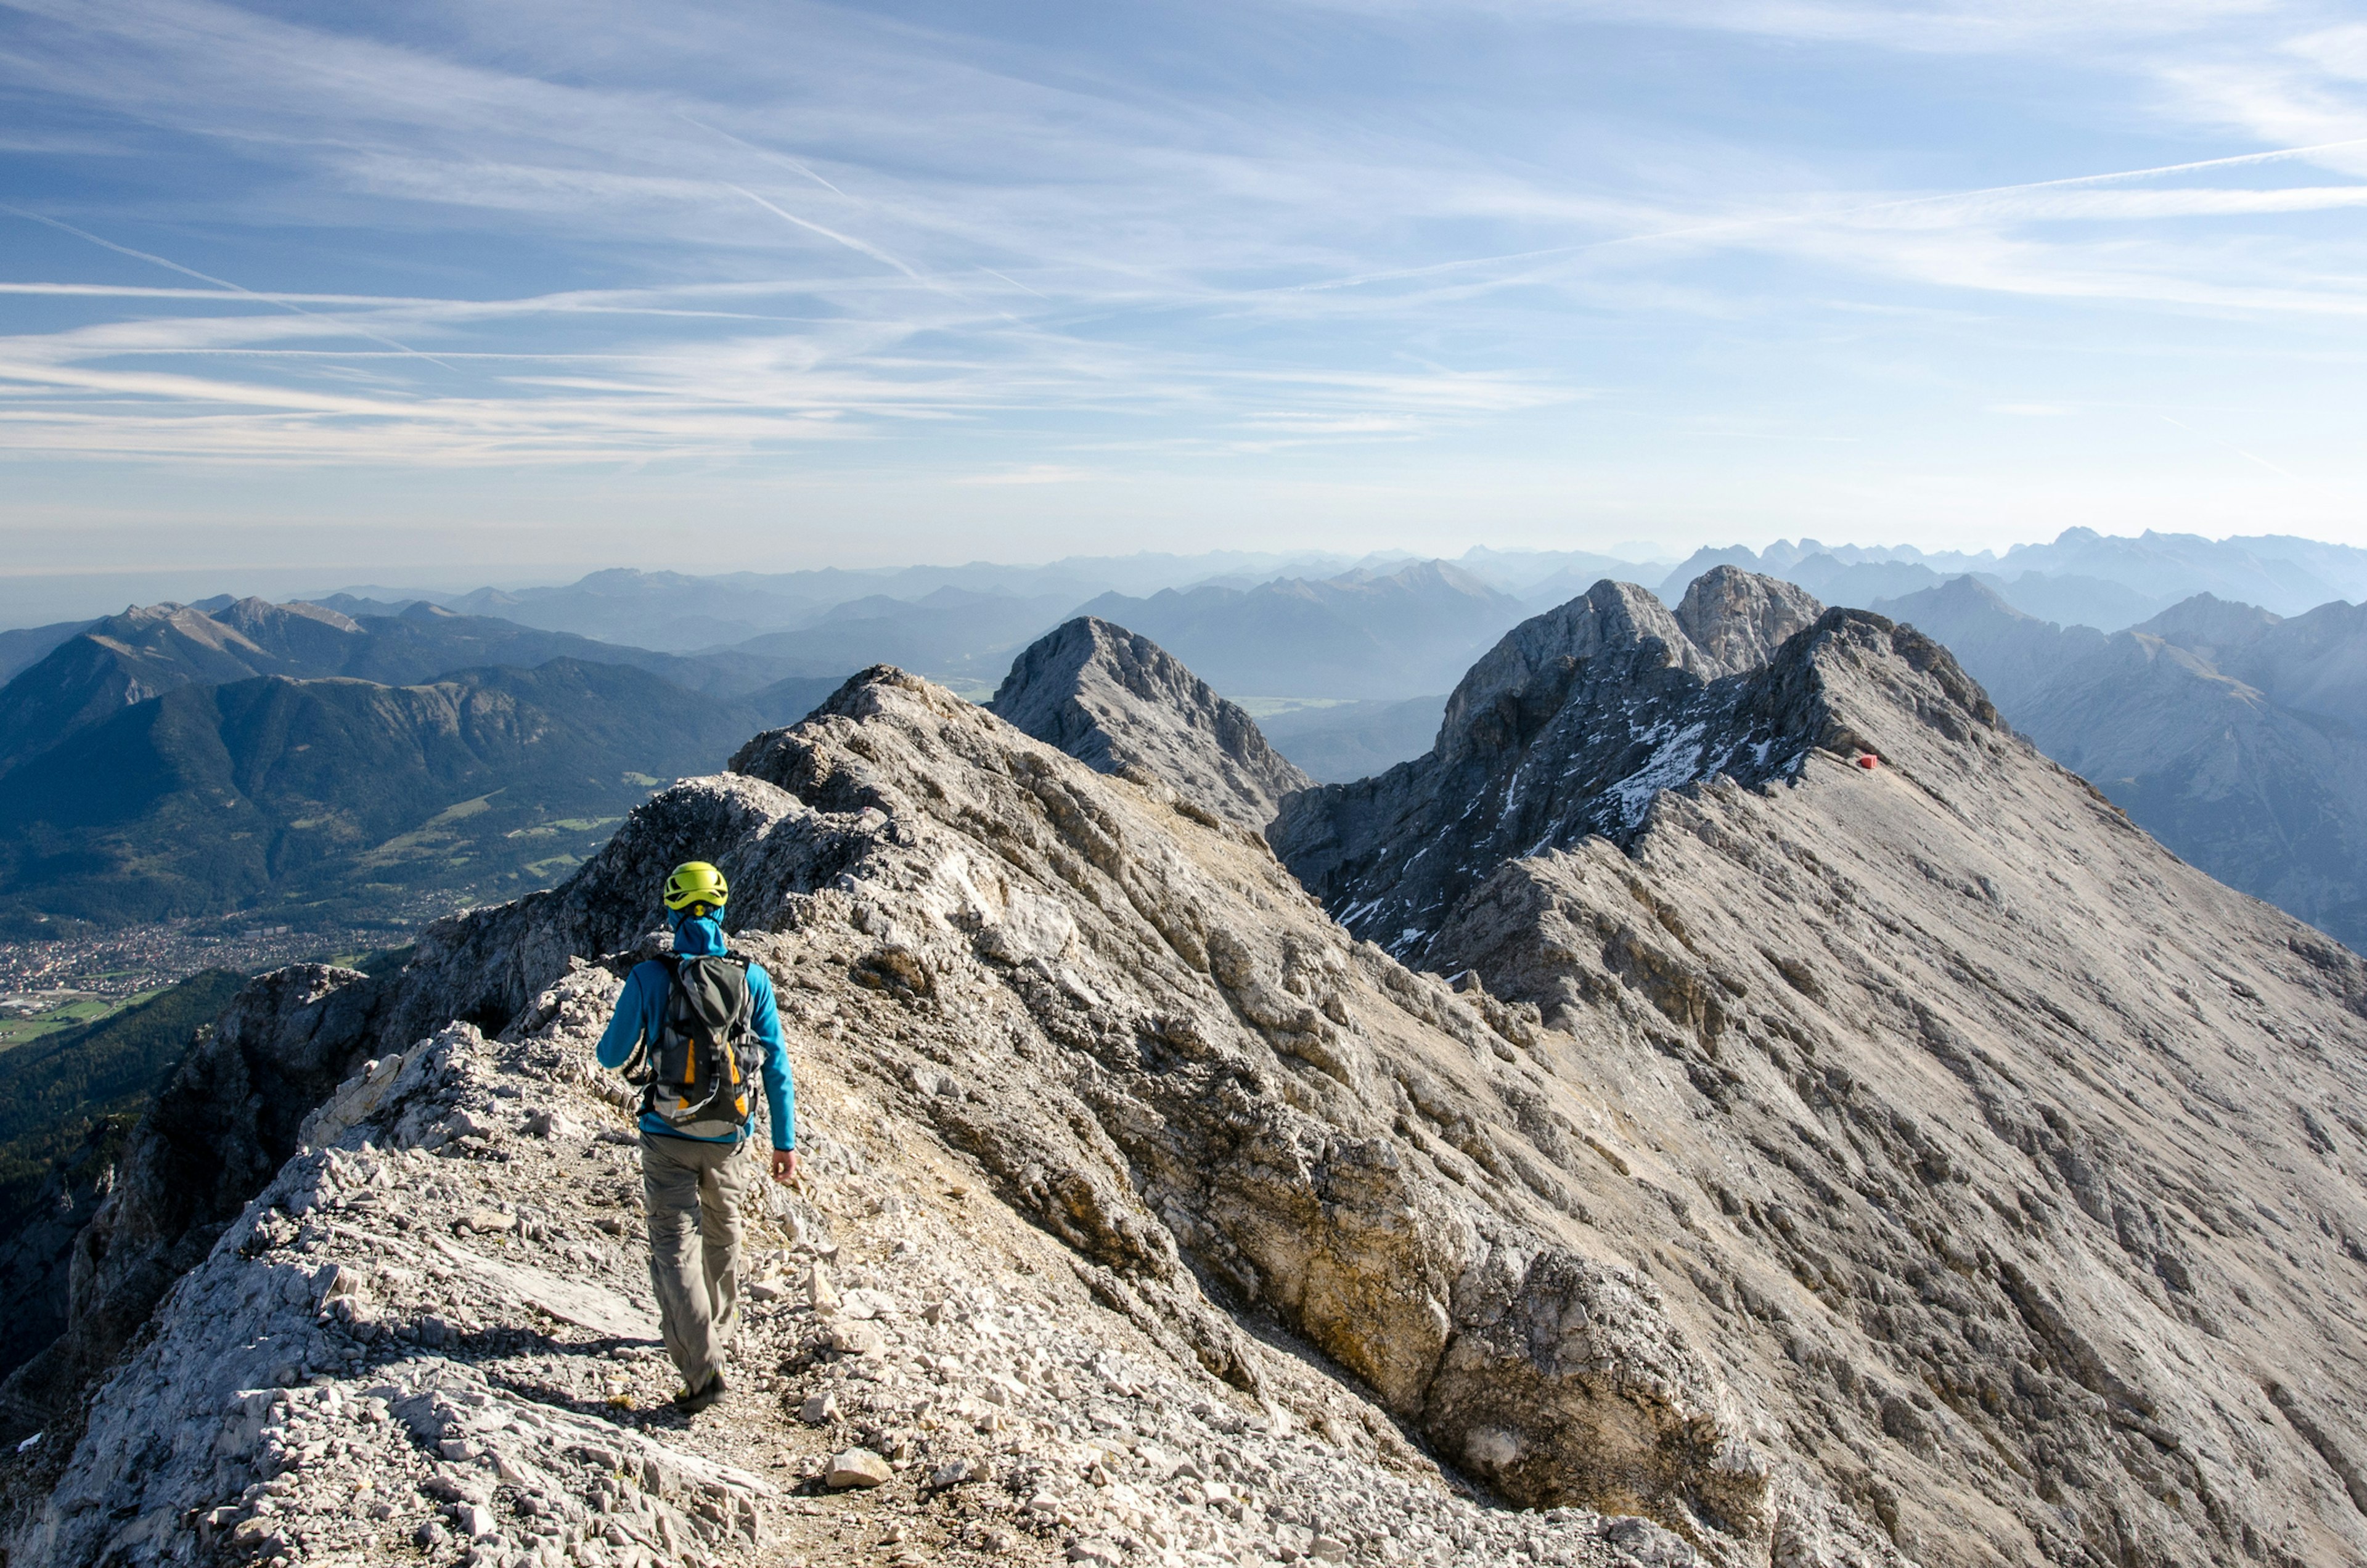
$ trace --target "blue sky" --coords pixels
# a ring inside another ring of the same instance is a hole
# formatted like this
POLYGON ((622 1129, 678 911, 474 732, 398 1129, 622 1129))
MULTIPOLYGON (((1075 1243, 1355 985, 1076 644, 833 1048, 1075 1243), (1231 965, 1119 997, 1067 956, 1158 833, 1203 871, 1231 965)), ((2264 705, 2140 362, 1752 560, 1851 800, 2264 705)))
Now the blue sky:
POLYGON ((7 572, 271 568, 459 584, 622 564, 766 568, 1212 547, 1660 547, 1795 536, 1980 548, 2067 527, 2301 533, 2367 545, 2367 30, 2355 7, 2269 0, 1962 3, 1277 0, 1167 6, 225 5, 208 0, 0 0, 0 522, 7 572))

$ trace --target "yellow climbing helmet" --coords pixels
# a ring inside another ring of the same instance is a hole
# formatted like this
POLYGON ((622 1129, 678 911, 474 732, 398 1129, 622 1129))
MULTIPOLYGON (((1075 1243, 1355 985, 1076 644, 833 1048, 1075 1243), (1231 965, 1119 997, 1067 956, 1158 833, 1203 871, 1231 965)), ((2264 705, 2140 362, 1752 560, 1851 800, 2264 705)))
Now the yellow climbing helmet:
POLYGON ((673 870, 665 884, 663 901, 668 909, 679 912, 687 910, 701 915, 725 905, 729 897, 728 882, 718 868, 709 863, 695 861, 683 863, 673 870))

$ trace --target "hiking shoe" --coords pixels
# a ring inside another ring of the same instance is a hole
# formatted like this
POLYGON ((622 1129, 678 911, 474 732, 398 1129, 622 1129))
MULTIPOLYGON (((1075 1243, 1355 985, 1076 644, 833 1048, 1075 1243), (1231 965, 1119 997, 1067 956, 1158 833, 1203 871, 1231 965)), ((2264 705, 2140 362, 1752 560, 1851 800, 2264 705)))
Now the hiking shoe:
POLYGON ((710 1407, 721 1400, 728 1391, 724 1376, 719 1371, 701 1388, 694 1392, 686 1388, 674 1393, 673 1404, 685 1415, 695 1415, 710 1407))

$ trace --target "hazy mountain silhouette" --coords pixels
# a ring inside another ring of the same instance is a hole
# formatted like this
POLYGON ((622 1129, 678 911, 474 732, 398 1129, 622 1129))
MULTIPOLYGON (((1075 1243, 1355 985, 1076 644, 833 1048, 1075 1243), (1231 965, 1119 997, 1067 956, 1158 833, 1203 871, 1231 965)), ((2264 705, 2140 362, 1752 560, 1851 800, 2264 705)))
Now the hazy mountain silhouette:
POLYGON ((1467 665, 1525 614, 1523 602, 1442 560, 1412 562, 1384 574, 1360 570, 1326 580, 1282 579, 1244 590, 1210 586, 1135 599, 1110 593, 1085 604, 1082 613, 1116 622, 1153 639, 1219 691, 1233 694, 1400 699, 1451 685, 1467 665))

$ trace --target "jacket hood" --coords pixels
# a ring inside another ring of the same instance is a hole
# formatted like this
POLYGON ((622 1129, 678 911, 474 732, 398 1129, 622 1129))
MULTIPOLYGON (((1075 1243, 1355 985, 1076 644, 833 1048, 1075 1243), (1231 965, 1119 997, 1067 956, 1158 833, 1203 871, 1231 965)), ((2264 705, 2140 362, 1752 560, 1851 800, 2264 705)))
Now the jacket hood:
POLYGON ((728 942, 718 921, 711 917, 677 917, 672 922, 674 930, 673 951, 678 956, 705 956, 723 953, 728 951, 728 942))

